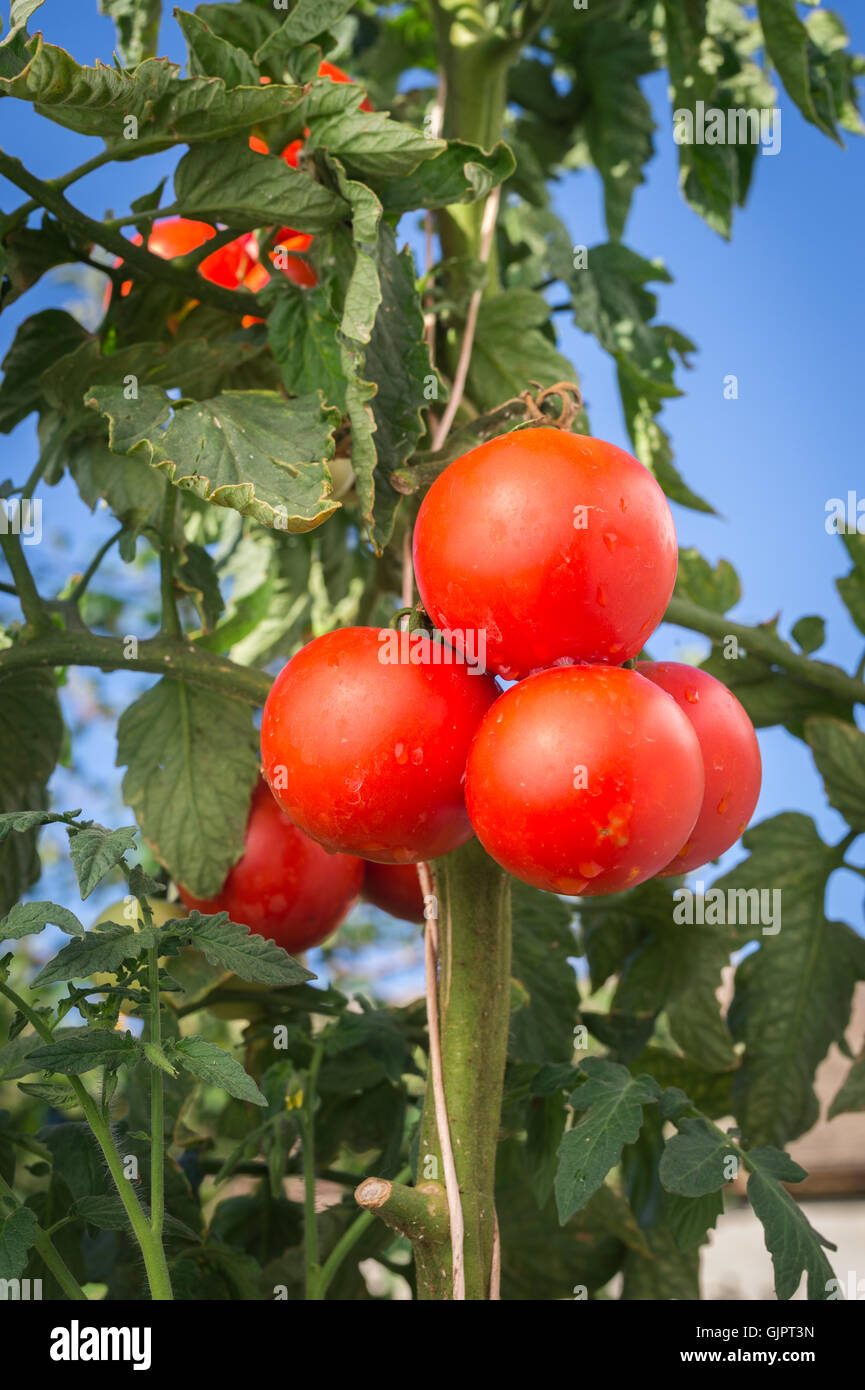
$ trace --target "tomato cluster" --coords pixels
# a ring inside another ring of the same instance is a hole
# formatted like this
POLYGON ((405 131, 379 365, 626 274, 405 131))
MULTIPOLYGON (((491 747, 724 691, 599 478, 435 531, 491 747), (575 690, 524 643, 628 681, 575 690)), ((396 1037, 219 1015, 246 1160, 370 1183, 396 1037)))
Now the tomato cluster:
POLYGON ((609 443, 548 428, 531 428, 483 444, 450 465, 432 485, 420 509, 413 538, 417 586, 439 634, 350 627, 310 641, 280 672, 265 705, 261 735, 264 774, 277 801, 295 824, 327 849, 391 865, 408 865, 450 852, 476 833, 488 852, 514 876, 551 892, 588 895, 616 892, 659 874, 681 873, 719 855, 737 839, 754 810, 760 783, 760 758, 753 726, 736 698, 708 673, 675 663, 622 664, 635 657, 661 620, 675 583, 677 556, 674 522, 662 491, 642 464, 609 443), (485 651, 486 671, 468 659, 468 651, 485 651), (504 694, 488 672, 516 682, 504 694))

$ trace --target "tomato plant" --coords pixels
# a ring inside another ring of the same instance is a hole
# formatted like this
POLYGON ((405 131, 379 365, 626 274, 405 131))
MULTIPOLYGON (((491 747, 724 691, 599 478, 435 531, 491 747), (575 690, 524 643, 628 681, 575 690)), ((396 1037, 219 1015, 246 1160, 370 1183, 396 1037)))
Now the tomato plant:
POLYGON ((833 1301, 851 1256, 812 1227, 800 1143, 817 1157, 810 1190, 828 1189, 823 1155, 862 1112, 865 1059, 853 1055, 855 990, 865 980, 865 941, 838 906, 862 874, 865 659, 838 646, 865 631, 865 540, 854 492, 813 519, 800 441, 818 437, 834 485, 858 427, 830 308, 837 273, 851 264, 830 181, 850 156, 819 162, 807 124, 838 140, 859 131, 861 62, 839 17, 819 3, 223 0, 173 12, 156 0, 7 5, 0 39, 0 1294, 88 1303, 88 1318, 112 1317, 119 1302, 602 1301, 662 1304, 657 1323, 720 1285, 717 1260, 730 1245, 764 1292, 833 1301), (832 245, 818 294, 796 298, 796 333, 782 316, 797 219, 742 211, 753 183, 795 189, 813 246, 832 245), (745 580, 844 545, 829 623, 745 580), (696 348, 668 319, 664 235, 684 267, 679 303, 694 305, 714 340, 695 376, 689 415, 676 402, 696 348), (748 248, 771 236, 772 258, 684 242, 671 165, 684 200, 715 234, 753 217, 748 248), (800 381, 798 331, 820 345, 790 424, 778 382, 800 381))

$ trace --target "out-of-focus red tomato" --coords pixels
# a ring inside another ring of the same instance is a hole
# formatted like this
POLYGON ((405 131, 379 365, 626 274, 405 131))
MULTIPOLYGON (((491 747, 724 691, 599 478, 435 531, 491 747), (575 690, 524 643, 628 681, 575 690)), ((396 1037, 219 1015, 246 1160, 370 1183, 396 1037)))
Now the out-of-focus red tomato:
POLYGON ((413 922, 420 923, 424 921, 424 900, 416 866, 412 864, 404 865, 383 864, 369 861, 365 864, 363 888, 363 896, 371 903, 394 917, 413 922))
POLYGON ((362 886, 363 866, 361 859, 343 854, 330 854, 302 832, 279 807, 264 782, 259 783, 253 795, 247 827, 244 854, 231 870, 219 894, 210 900, 199 899, 180 886, 180 894, 185 905, 205 913, 228 912, 233 921, 250 927, 253 933, 272 939, 289 952, 300 952, 320 943, 336 929, 352 907, 362 886))

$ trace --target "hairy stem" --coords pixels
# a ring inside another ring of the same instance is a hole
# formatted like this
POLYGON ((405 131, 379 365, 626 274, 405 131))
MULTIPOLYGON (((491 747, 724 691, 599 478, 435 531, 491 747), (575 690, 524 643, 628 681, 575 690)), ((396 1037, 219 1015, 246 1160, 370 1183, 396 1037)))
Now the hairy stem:
MULTIPOLYGON (((443 1080, 463 1212, 465 1296, 468 1301, 490 1298, 495 1234, 494 1177, 510 1011, 510 880, 474 839, 436 864, 436 883, 440 894, 439 979, 443 1080)), ((451 1298, 451 1272, 446 1245, 415 1244, 419 1298, 441 1301, 451 1298)), ((421 1181, 437 1181, 442 1173, 442 1159, 431 1080, 428 1076, 417 1170, 421 1181)))

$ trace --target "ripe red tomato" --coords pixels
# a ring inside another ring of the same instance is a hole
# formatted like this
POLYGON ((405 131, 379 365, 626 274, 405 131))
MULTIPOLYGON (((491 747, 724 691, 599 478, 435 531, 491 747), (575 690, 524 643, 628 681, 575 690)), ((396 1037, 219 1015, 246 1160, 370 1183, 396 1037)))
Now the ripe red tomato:
POLYGON ((633 887, 659 872, 691 832, 702 803, 704 780, 700 747, 691 725, 671 698, 637 673, 624 668, 584 665, 543 671, 510 688, 485 715, 472 744, 467 765, 466 800, 472 824, 487 852, 515 877, 548 891, 591 896, 633 887))
POLYGON ((277 804, 264 782, 259 783, 253 795, 243 856, 230 871, 220 893, 212 899, 199 899, 180 886, 180 896, 188 909, 196 908, 203 913, 228 912, 231 920, 249 926, 252 932, 273 940, 289 952, 301 952, 323 941, 342 922, 360 893, 363 877, 362 860, 345 854, 329 855, 321 846, 303 833, 277 804))
POLYGON ((443 664, 444 649, 424 633, 400 634, 368 626, 333 631, 313 640, 290 660, 274 682, 263 711, 261 745, 265 776, 275 796, 294 821, 325 846, 384 863, 411 863, 442 855, 468 840, 472 833, 464 803, 465 760, 472 735, 498 691, 492 679, 457 662, 443 664))
POLYGON ((420 923, 424 921, 424 899, 419 882, 417 869, 413 864, 397 865, 368 862, 365 868, 363 890, 364 897, 374 905, 395 917, 408 921, 420 923))
POLYGON ((761 759, 757 738, 748 714, 732 692, 709 673, 685 664, 670 662, 640 662, 634 669, 672 696, 692 725, 699 741, 704 765, 705 788, 702 806, 695 825, 675 856, 660 875, 666 876, 688 872, 716 858, 735 843, 747 826, 756 806, 761 786, 761 759))
POLYGON ((414 534, 414 560, 417 582, 425 607, 442 632, 484 631, 488 667, 509 679, 570 661, 622 663, 637 654, 661 619, 674 587, 677 565, 676 537, 669 505, 654 478, 636 459, 610 443, 549 428, 532 428, 490 440, 451 463, 431 486, 420 508, 414 534))
MULTIPOLYGON (((177 217, 155 222, 147 240, 147 250, 165 260, 187 255, 215 236, 215 229, 207 223, 177 217)), ((233 289, 243 282, 255 260, 251 250, 254 245, 257 257, 257 246, 253 234, 246 234, 219 248, 200 263, 199 271, 206 280, 233 289)), ((122 282, 121 296, 128 295, 132 287, 132 280, 122 282)), ((143 237, 137 233, 131 240, 134 245, 142 245, 143 237)), ((105 298, 105 308, 110 300, 111 288, 109 284, 105 298)), ((119 256, 115 261, 115 266, 123 263, 119 256)))

